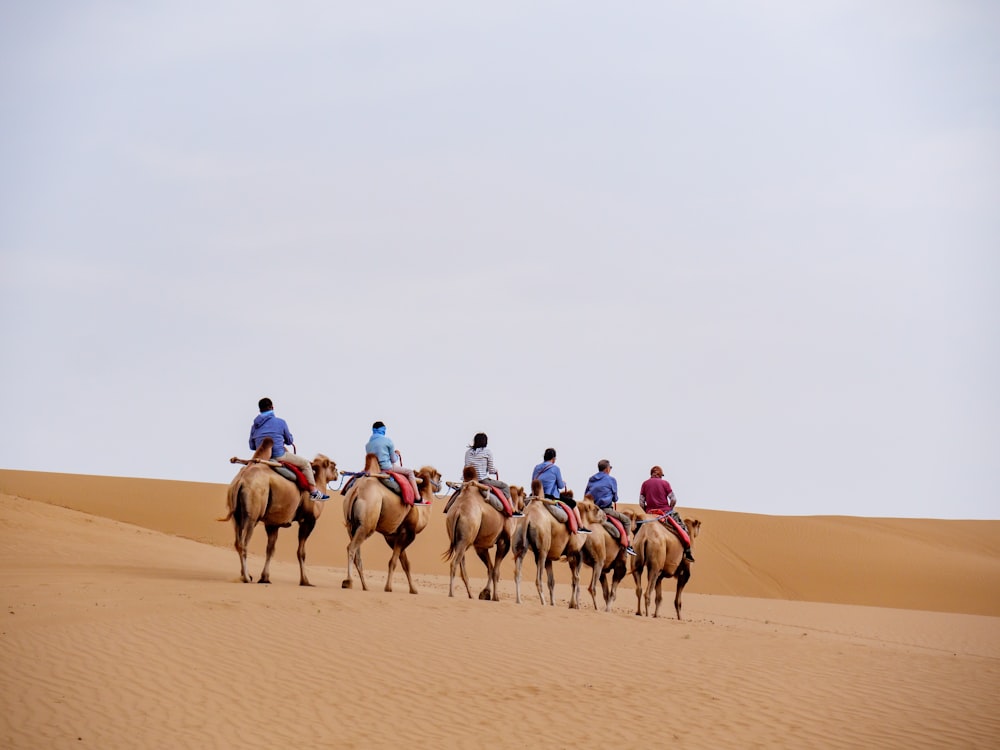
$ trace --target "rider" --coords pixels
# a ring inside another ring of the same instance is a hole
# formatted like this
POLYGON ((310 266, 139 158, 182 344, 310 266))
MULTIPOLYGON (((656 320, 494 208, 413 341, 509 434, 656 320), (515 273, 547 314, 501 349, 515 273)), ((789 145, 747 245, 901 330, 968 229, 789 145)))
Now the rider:
POLYGON ((264 438, 271 438, 273 442, 271 457, 274 460, 291 464, 300 470, 308 482, 310 497, 316 501, 324 501, 330 498, 317 488, 313 471, 309 461, 293 452, 287 453, 284 446, 288 445, 295 449, 294 440, 285 421, 275 415, 273 404, 270 398, 265 397, 258 400, 259 415, 254 419, 250 433, 249 442, 250 449, 255 451, 264 438))
POLYGON ((392 440, 386 436, 386 428, 384 422, 377 421, 372 424, 372 434, 365 447, 365 452, 375 454, 378 459, 380 467, 383 471, 389 471, 405 475, 412 486, 416 500, 420 502, 420 495, 415 476, 413 470, 402 466, 400 452, 396 449, 392 440))
MULTIPOLYGON (((556 451, 552 448, 547 448, 543 454, 543 462, 535 466, 532 473, 532 481, 537 479, 541 482, 544 495, 547 499, 559 500, 561 494, 567 491, 559 467, 555 465, 556 451)), ((590 534, 592 530, 583 527, 580 512, 573 500, 564 498, 563 502, 573 509, 577 522, 577 533, 590 534)))
POLYGON ((597 464, 598 472, 589 478, 585 491, 585 496, 590 495, 597 506, 603 510, 606 515, 614 517, 623 525, 624 537, 620 540, 628 555, 635 556, 636 554, 630 543, 629 536, 632 520, 624 514, 617 511, 618 493, 617 480, 610 474, 612 467, 610 461, 602 458, 597 464))
POLYGON ((690 544, 690 534, 683 520, 675 510, 676 499, 669 482, 665 480, 662 468, 657 465, 652 467, 650 471, 650 477, 641 485, 639 505, 645 512, 670 517, 684 532, 678 536, 685 548, 684 557, 690 562, 694 562, 690 544))
MULTIPOLYGON (((476 469, 478 481, 483 484, 495 487, 501 490, 507 499, 511 501, 511 495, 509 485, 499 480, 497 471, 495 467, 493 453, 487 446, 488 438, 485 433, 480 432, 475 435, 472 443, 465 452, 464 461, 464 467, 472 466, 476 469), (489 476, 496 476, 495 480, 489 476)), ((523 517, 522 513, 514 509, 512 517, 523 517)))

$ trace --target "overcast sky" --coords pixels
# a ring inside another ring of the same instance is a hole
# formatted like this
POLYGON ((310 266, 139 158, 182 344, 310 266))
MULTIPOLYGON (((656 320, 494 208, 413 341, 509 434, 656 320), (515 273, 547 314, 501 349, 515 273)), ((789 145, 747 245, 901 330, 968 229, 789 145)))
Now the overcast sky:
POLYGON ((652 464, 662 464, 683 506, 775 514, 1000 518, 1000 6, 991 2, 378 2, 37 2, 2 5, 0 18, 0 378, 8 434, 2 468, 228 483, 235 473, 228 457, 249 455, 247 437, 259 397, 271 396, 304 454, 327 453, 342 469, 360 470, 372 421, 383 420, 409 466, 431 464, 455 480, 474 432, 487 431, 503 480, 524 485, 548 446, 577 494, 602 457, 611 459, 624 501, 634 502, 652 464))

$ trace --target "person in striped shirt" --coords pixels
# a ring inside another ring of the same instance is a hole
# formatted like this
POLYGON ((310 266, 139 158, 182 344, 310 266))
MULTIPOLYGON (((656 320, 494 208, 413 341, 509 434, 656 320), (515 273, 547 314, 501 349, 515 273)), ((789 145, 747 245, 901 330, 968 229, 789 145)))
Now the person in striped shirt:
POLYGON ((485 433, 480 432, 475 435, 472 443, 465 452, 464 466, 472 466, 476 468, 478 479, 481 483, 497 487, 502 491, 507 498, 511 498, 509 485, 499 480, 492 451, 487 446, 488 438, 485 433))

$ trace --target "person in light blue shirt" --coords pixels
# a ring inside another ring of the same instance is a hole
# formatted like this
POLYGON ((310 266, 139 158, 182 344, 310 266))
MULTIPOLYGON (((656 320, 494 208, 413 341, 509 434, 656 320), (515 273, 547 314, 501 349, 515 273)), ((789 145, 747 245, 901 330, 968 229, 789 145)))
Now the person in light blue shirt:
POLYGON ((302 472, 310 486, 310 497, 319 502, 330 498, 325 494, 316 487, 314 473, 308 460, 294 452, 286 452, 286 444, 294 449, 294 440, 285 421, 275 415, 273 404, 270 398, 265 397, 258 401, 259 413, 252 423, 249 440, 249 448, 255 452, 264 438, 271 438, 273 444, 270 459, 292 464, 302 472))
POLYGON ((420 496, 414 471, 402 466, 401 454, 395 447, 393 442, 386 434, 386 425, 381 421, 376 421, 372 426, 372 434, 365 447, 366 454, 375 454, 383 471, 390 471, 402 474, 406 476, 413 488, 415 497, 419 500, 420 496))

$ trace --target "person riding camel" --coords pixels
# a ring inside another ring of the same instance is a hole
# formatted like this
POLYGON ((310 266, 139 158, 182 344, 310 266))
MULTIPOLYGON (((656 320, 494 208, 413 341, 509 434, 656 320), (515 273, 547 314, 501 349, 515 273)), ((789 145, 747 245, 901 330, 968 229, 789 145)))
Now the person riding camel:
POLYGON ((401 455, 390 438, 386 436, 386 425, 380 421, 375 421, 372 426, 372 434, 365 447, 366 453, 376 454, 380 468, 384 471, 397 473, 406 476, 413 489, 414 496, 419 504, 420 494, 415 475, 413 470, 402 466, 401 455))
POLYGON ((689 532, 686 525, 680 515, 675 511, 676 499, 669 482, 663 478, 664 474, 662 468, 658 466, 653 466, 650 471, 650 478, 644 481, 640 489, 639 505, 645 512, 661 516, 661 520, 672 527, 684 546, 684 558, 690 562, 695 562, 691 550, 691 541, 689 532))
POLYGON ((610 461, 602 458, 597 464, 598 472, 589 478, 584 494, 593 498, 594 502, 608 516, 617 519, 622 525, 620 543, 628 555, 635 556, 636 552, 631 546, 629 536, 632 520, 624 514, 617 511, 618 493, 617 480, 610 474, 612 467, 610 461))
MULTIPOLYGON (((493 453, 487 446, 489 437, 484 433, 480 432, 475 435, 472 443, 465 452, 463 468, 471 466, 476 470, 479 483, 498 488, 505 496, 509 505, 512 500, 509 485, 499 480, 499 476, 495 466, 493 453)), ((512 510, 510 517, 518 518, 524 515, 511 505, 512 510)), ((508 511, 498 507, 506 516, 508 511)))
POLYGON ((249 448, 255 452, 265 438, 271 438, 273 442, 271 453, 271 460, 291 464, 301 472, 309 484, 310 498, 315 501, 326 501, 330 497, 317 488, 313 470, 309 461, 295 452, 294 440, 285 421, 275 415, 272 399, 265 397, 258 401, 259 413, 253 421, 249 438, 249 448), (286 446, 290 446, 294 452, 286 452, 286 446))
POLYGON ((583 526, 580 512, 571 494, 566 492, 566 486, 561 474, 559 467, 555 465, 556 451, 552 448, 547 448, 543 454, 543 462, 535 466, 532 473, 532 481, 538 479, 541 483, 544 497, 551 500, 560 500, 570 507, 575 515, 577 533, 586 534, 592 533, 590 529, 583 526))

